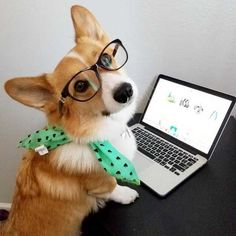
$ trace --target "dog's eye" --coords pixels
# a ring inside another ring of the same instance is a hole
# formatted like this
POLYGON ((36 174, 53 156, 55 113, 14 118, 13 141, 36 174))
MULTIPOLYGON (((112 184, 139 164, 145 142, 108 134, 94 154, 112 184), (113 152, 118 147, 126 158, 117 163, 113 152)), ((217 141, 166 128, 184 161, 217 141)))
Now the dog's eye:
POLYGON ((100 59, 103 66, 108 67, 110 67, 112 63, 112 57, 107 53, 103 53, 105 54, 102 54, 100 59))
POLYGON ((80 80, 76 82, 74 86, 75 91, 77 92, 82 93, 86 92, 89 87, 89 84, 87 80, 80 80))

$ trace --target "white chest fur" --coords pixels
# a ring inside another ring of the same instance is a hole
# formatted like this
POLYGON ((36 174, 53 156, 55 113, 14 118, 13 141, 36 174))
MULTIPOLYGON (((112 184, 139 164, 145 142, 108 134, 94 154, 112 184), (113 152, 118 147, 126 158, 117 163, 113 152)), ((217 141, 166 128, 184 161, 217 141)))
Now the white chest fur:
POLYGON ((71 143, 67 144, 62 147, 58 150, 57 165, 58 168, 65 168, 73 172, 77 172, 82 170, 86 172, 91 170, 97 167, 98 165, 98 161, 97 163, 96 158, 93 152, 90 147, 84 144, 78 144, 74 142, 71 143))
MULTIPOLYGON (((98 162, 94 152, 87 144, 81 144, 74 142, 67 144, 58 149, 57 158, 57 168, 65 168, 73 172, 88 172, 95 168, 99 168, 99 162, 98 162)), ((111 140, 109 140, 115 148, 116 148, 130 160, 133 159, 136 148, 136 143, 133 135, 131 131, 127 131, 128 128, 122 132, 111 140)))

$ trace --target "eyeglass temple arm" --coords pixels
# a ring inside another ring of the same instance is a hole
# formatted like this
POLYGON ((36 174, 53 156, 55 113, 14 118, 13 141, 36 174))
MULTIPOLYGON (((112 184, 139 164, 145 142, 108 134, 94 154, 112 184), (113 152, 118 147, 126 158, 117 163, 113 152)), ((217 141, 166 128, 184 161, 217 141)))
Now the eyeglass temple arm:
POLYGON ((114 50, 113 51, 112 55, 114 58, 116 54, 120 45, 117 43, 115 46, 114 50))
POLYGON ((60 115, 64 114, 63 113, 63 107, 65 100, 65 98, 61 97, 58 105, 60 115))
MULTIPOLYGON (((68 96, 68 93, 65 88, 61 93, 61 96, 59 102, 59 112, 62 116, 63 112, 62 108, 63 110, 63 106, 65 102, 66 97, 68 96)), ((67 89, 67 86, 66 87, 67 89)))

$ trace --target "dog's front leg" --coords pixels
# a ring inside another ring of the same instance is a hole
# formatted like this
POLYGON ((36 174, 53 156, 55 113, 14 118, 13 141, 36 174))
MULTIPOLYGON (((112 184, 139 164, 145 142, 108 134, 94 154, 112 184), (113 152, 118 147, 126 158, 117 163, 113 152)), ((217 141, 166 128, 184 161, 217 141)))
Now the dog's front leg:
POLYGON ((93 176, 92 180, 91 177, 87 183, 87 191, 90 196, 94 196, 98 199, 110 200, 123 204, 128 204, 134 202, 135 199, 139 196, 138 192, 126 186, 122 186, 118 185, 115 178, 109 175, 108 175, 105 171, 103 176, 103 174, 93 176))
POLYGON ((86 188, 88 195, 95 197, 95 198, 106 199, 110 196, 110 194, 115 188, 117 184, 116 179, 113 177, 109 175, 104 171, 102 171, 102 173, 100 172, 91 176, 88 177, 86 185, 86 188))

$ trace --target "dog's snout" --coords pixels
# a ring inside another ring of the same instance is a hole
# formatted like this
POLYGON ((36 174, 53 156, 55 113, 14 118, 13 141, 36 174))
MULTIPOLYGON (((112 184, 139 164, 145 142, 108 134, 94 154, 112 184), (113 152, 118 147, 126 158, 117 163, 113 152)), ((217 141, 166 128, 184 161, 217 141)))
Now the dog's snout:
POLYGON ((124 103, 128 102, 133 95, 133 89, 131 84, 129 83, 122 83, 115 91, 113 97, 115 100, 116 101, 120 103, 124 103))

